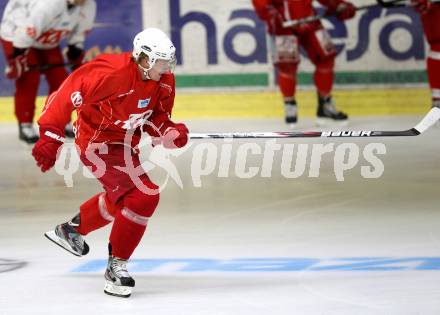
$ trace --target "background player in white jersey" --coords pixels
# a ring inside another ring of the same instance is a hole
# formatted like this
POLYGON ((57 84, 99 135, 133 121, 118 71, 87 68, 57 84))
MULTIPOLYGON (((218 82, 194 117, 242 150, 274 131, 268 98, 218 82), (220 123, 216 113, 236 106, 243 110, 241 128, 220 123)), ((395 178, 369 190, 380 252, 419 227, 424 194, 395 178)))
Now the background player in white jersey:
MULTIPOLYGON (((49 88, 49 94, 55 91, 69 74, 63 66, 64 60, 60 47, 60 41, 66 37, 68 46, 67 53, 68 62, 75 66, 81 65, 84 55, 84 43, 86 35, 92 28, 96 13, 96 4, 94 0, 9 0, 5 8, 0 28, 0 35, 7 63, 5 71, 7 78, 15 81, 15 93, 14 98, 15 112, 19 125, 19 138, 28 143, 35 143, 38 139, 38 135, 33 126, 33 121, 35 110, 35 103, 41 74, 45 75, 49 88)), ((69 125, 65 131, 67 136, 73 137, 73 133, 69 125)))

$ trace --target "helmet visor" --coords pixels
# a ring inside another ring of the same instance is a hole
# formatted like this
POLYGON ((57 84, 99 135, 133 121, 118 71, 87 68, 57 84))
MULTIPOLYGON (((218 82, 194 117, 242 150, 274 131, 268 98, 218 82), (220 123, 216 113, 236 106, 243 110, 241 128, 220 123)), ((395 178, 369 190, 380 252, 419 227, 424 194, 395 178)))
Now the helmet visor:
POLYGON ((161 59, 157 59, 154 64, 152 68, 160 74, 173 73, 175 69, 176 63, 176 59, 174 58, 170 60, 161 59))

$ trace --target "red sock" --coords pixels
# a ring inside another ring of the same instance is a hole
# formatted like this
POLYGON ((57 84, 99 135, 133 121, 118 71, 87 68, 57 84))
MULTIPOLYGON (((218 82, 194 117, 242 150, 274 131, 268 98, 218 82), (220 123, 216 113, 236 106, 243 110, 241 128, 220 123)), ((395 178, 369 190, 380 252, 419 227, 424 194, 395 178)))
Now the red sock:
POLYGON ((333 87, 334 77, 334 59, 330 58, 327 60, 317 64, 316 69, 314 75, 314 80, 317 91, 319 95, 324 96, 330 95, 333 87))
POLYGON ((289 98, 294 99, 296 90, 296 78, 297 64, 291 63, 281 63, 277 65, 278 71, 278 84, 281 92, 284 98, 289 98))
MULTIPOLYGON (((159 194, 151 195, 145 194, 139 190, 135 189, 123 198, 124 207, 117 214, 115 218, 110 236, 110 242, 112 249, 112 255, 119 258, 125 259, 129 259, 132 254, 140 242, 145 231, 146 230, 147 222, 154 212, 159 201, 159 194)), ((150 182, 149 185, 155 185, 150 182)))
POLYGON ((147 221, 147 217, 144 217, 145 219, 142 224, 137 223, 127 218, 124 214, 129 210, 131 214, 135 213, 127 208, 123 208, 117 215, 113 224, 112 230, 110 236, 110 243, 112 247, 112 255, 119 258, 125 259, 129 259, 132 254, 140 242, 146 229, 147 221))
POLYGON ((83 235, 85 235, 91 232, 104 226, 113 221, 116 213, 120 208, 109 201, 106 193, 99 193, 88 200, 80 206, 80 224, 78 228, 78 232, 83 235))

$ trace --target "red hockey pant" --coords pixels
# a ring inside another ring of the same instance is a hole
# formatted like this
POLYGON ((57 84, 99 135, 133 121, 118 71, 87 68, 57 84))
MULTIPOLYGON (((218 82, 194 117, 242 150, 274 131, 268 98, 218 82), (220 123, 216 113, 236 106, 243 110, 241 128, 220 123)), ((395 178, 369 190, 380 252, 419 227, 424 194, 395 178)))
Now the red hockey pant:
POLYGON ((432 97, 435 101, 440 99, 440 22, 440 4, 433 4, 430 8, 426 14, 422 14, 422 20, 425 34, 428 42, 430 46, 430 51, 427 60, 427 68, 428 78, 432 93, 432 97))
MULTIPOLYGON (((317 91, 320 96, 326 96, 330 95, 333 87, 334 77, 334 64, 336 52, 328 34, 325 30, 321 29, 314 32, 309 32, 298 36, 298 44, 306 50, 307 54, 311 61, 315 66, 315 70, 313 78, 317 91)), ((278 79, 280 90, 284 98, 295 98, 296 90, 296 75, 299 62, 299 58, 292 58, 294 62, 280 62, 276 64, 278 71, 278 79)))
POLYGON ((130 171, 118 169, 114 166, 125 167, 132 164, 136 169, 140 164, 138 155, 133 153, 130 149, 121 144, 108 144, 106 150, 96 149, 91 156, 87 150, 81 157, 82 162, 97 176, 105 191, 92 197, 80 207, 80 214, 81 222, 79 228, 80 234, 85 235, 112 222, 113 224, 109 240, 112 248, 112 255, 125 259, 129 259, 141 240, 146 228, 149 219, 155 211, 159 201, 159 194, 158 187, 150 181, 149 177, 143 171, 140 175, 134 174, 134 168, 130 171), (102 162, 97 163, 97 156, 102 162), (124 149, 129 150, 124 153, 124 149))
MULTIPOLYGON (((41 66, 49 64, 62 64, 64 60, 59 46, 51 49, 44 50, 33 48, 29 49, 27 56, 28 64, 32 69, 23 73, 21 77, 15 80, 15 92, 14 96, 15 112, 18 122, 32 122, 35 114, 35 106, 36 98, 40 81, 40 75, 43 74, 46 78, 49 88, 49 94, 57 90, 63 81, 67 78, 68 74, 64 67, 53 67, 42 71, 34 68, 37 66, 41 66)), ((3 48, 7 60, 13 53, 13 46, 11 42, 3 40, 2 41, 3 48)))

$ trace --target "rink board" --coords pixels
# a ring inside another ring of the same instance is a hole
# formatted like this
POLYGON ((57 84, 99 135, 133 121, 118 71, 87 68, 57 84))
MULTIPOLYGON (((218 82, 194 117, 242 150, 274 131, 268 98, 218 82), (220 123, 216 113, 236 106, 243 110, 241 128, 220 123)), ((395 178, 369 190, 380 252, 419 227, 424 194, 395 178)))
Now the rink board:
MULTIPOLYGON (((278 91, 255 92, 250 91, 244 92, 191 92, 178 90, 175 103, 173 115, 176 119, 221 118, 275 118, 283 116, 282 97, 278 91)), ((417 88, 348 90, 334 91, 334 97, 337 107, 353 116, 386 115, 419 114, 426 113, 430 106, 430 93, 426 87, 417 88)), ((314 91, 298 91, 299 117, 314 117, 316 110, 316 96, 314 91)), ((0 122, 15 122, 12 97, 1 97, 0 102, 0 122)), ((37 116, 41 111, 45 97, 39 97, 37 103, 37 116)))

